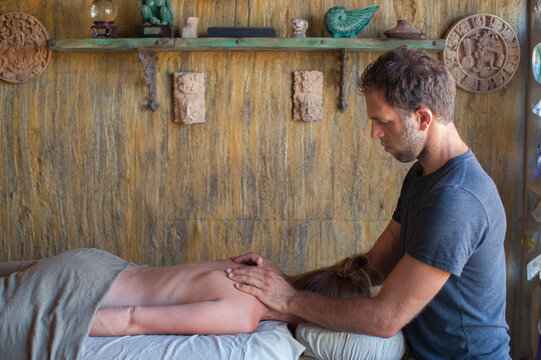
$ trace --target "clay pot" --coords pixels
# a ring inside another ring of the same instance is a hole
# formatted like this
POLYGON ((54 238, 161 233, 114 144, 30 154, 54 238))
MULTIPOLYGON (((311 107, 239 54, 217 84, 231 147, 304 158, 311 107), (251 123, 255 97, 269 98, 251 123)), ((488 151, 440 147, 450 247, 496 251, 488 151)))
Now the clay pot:
POLYGON ((425 34, 421 31, 412 27, 408 26, 408 20, 398 20, 396 27, 385 31, 383 34, 389 38, 406 39, 418 39, 425 34))

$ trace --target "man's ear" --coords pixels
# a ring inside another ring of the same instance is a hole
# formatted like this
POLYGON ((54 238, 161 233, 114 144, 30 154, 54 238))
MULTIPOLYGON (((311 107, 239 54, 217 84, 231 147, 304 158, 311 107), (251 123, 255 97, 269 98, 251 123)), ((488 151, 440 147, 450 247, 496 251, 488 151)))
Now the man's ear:
POLYGON ((417 119, 419 123, 419 130, 424 131, 426 131, 431 125, 434 120, 434 115, 430 109, 426 107, 421 107, 415 111, 416 116, 417 114, 417 119))

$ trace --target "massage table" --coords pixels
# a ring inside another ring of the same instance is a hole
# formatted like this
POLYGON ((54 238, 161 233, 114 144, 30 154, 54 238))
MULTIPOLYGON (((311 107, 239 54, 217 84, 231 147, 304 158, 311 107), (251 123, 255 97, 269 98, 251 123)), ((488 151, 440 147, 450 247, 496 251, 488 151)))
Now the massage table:
POLYGON ((299 324, 294 337, 284 322, 274 321, 262 321, 253 334, 221 335, 147 335, 112 337, 87 337, 94 314, 115 278, 129 263, 114 255, 97 249, 75 249, 54 257, 35 261, 0 263, 0 346, 0 359, 7 360, 35 359, 128 360, 146 359, 159 360, 235 359, 264 360, 297 360, 382 359, 399 360, 405 351, 405 342, 401 331, 389 339, 356 334, 333 332, 308 323, 299 324))

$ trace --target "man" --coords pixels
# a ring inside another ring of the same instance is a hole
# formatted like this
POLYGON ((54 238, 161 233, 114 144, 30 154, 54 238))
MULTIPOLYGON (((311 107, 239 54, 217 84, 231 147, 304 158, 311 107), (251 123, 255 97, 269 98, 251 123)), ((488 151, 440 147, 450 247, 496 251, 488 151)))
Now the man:
POLYGON ((494 183, 484 171, 469 148, 461 139, 454 125, 455 83, 443 64, 422 51, 401 47, 383 54, 364 71, 359 84, 365 98, 367 111, 372 127, 371 138, 379 139, 383 148, 401 162, 409 162, 417 159, 404 180, 398 203, 391 220, 372 248, 366 255, 386 277, 378 296, 366 299, 330 299, 314 294, 294 290, 280 271, 268 260, 252 253, 234 258, 235 263, 258 264, 227 271, 238 289, 257 297, 269 307, 334 330, 360 333, 389 338, 403 327, 412 355, 418 359, 444 358, 509 359, 509 339, 505 317, 506 281, 505 257, 503 244, 506 228, 506 219, 502 203, 494 183))

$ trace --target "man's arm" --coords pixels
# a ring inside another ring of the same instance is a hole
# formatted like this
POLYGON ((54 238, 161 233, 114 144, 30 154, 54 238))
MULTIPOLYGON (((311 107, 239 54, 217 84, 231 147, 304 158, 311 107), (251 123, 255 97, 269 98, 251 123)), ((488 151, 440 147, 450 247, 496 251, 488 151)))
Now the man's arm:
POLYGON ((391 220, 383 231, 370 251, 366 255, 373 267, 377 269, 387 278, 400 259, 400 224, 394 220, 391 220))
POLYGON ((324 327, 339 331, 354 332, 383 337, 391 337, 414 318, 430 301, 441 289, 449 277, 449 273, 426 264, 407 255, 406 254, 386 280, 377 296, 373 298, 355 299, 331 299, 307 292, 298 292, 289 298, 286 309, 295 315, 324 327))
POLYGON ((449 273, 426 264, 409 256, 405 255, 398 263, 383 285, 378 295, 373 298, 349 299, 331 299, 309 292, 296 290, 280 276, 274 272, 258 267, 243 267, 231 270, 228 276, 235 281, 235 286, 240 290, 255 296, 269 307, 284 313, 288 313, 333 330, 362 333, 375 336, 386 337, 392 336, 418 314, 441 289, 449 277, 449 273))

